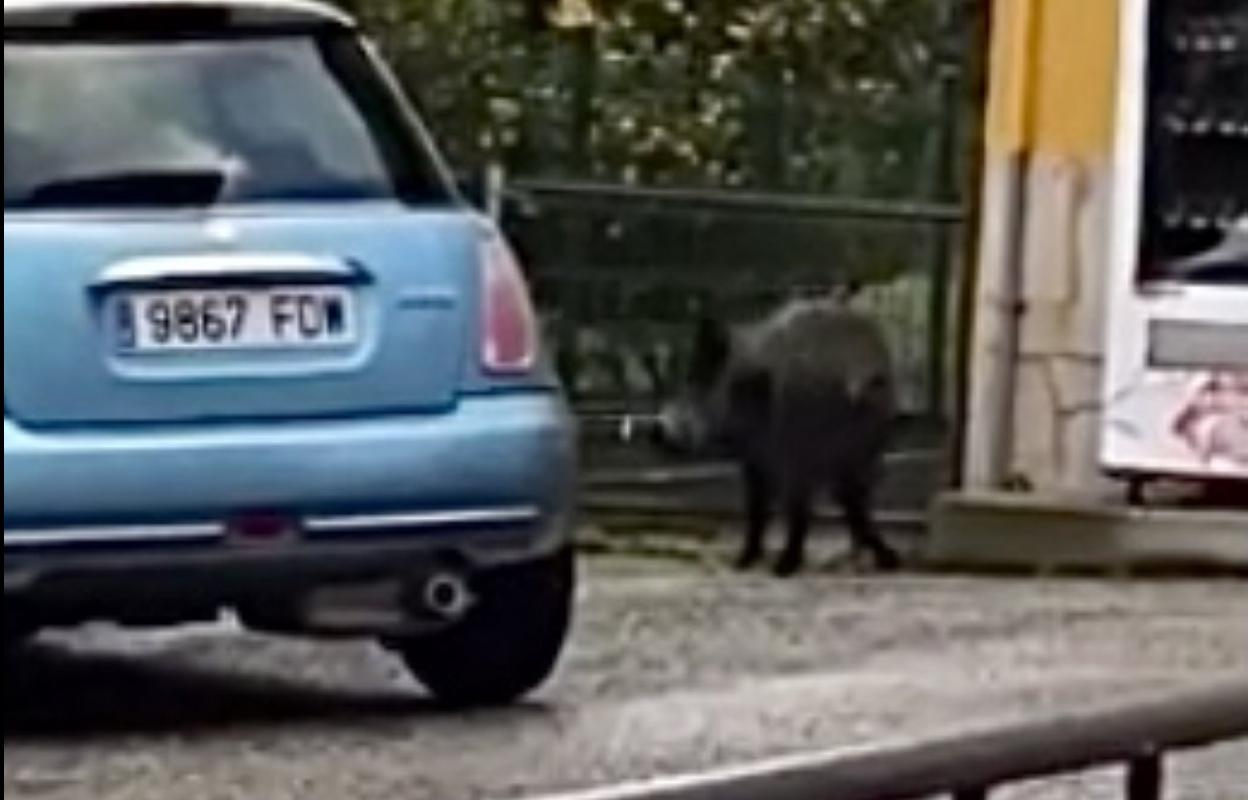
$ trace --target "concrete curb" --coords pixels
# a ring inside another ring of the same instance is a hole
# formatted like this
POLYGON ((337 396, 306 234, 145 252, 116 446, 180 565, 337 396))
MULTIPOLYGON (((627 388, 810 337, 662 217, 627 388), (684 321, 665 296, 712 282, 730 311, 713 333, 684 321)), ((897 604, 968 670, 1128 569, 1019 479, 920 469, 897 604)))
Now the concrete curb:
POLYGON ((1248 574, 1248 512, 1132 508, 1106 505, 1090 499, 1041 497, 1002 493, 965 493, 942 496, 934 506, 927 558, 929 565, 937 569, 1052 572, 1105 571, 1131 574, 1145 572, 1214 572, 1248 574))

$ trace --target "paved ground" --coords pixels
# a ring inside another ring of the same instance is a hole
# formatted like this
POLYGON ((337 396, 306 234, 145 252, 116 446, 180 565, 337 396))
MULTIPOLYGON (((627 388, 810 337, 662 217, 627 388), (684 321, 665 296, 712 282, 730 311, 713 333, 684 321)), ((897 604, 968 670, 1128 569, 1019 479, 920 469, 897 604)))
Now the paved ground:
MULTIPOLYGON (((391 659, 367 647, 269 641, 222 630, 123 638, 103 629, 59 640, 5 666, 4 797, 56 800, 352 800, 512 798, 540 791, 693 770, 770 756, 955 730, 1142 695, 1167 687, 1203 684, 1248 668, 1248 590, 1239 581, 1150 583, 916 578, 858 579, 828 574, 785 583, 658 563, 597 559, 590 566, 580 625, 563 672, 535 703, 514 710, 460 717, 439 715, 425 705, 391 659)), ((1245 800, 1248 796, 1248 742, 1182 759, 1174 800, 1245 800)), ((1117 776, 1106 775, 1017 790, 1018 800, 1116 800, 1117 776)))

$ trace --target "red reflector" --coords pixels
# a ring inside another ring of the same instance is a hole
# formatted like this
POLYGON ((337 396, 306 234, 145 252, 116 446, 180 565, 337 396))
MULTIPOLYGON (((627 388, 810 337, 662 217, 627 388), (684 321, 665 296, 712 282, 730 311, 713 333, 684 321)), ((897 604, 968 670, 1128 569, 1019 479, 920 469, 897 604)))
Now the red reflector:
POLYGON ((230 525, 230 531, 232 538, 244 542, 267 543, 289 538, 295 533, 297 526, 296 521, 287 516, 271 514, 253 514, 236 518, 230 525))

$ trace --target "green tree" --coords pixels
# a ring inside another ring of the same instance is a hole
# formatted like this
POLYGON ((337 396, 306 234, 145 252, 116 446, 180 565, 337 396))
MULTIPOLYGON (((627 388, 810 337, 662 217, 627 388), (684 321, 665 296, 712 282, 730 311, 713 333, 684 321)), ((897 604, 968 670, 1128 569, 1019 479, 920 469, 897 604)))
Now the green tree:
POLYGON ((932 135, 945 111, 936 76, 958 49, 961 31, 946 24, 945 0, 597 0, 598 26, 587 34, 538 27, 526 0, 357 0, 357 10, 398 70, 456 164, 469 168, 497 159, 518 173, 572 175, 634 183, 789 189, 798 191, 881 196, 911 196, 923 192, 930 169, 932 135), (588 95, 589 118, 578 125, 577 99, 588 95))

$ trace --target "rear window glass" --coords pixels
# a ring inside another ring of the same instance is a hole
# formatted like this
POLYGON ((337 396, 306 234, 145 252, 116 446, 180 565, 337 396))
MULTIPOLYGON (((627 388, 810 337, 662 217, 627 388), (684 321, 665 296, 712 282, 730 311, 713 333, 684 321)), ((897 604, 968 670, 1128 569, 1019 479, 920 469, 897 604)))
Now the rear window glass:
POLYGON ((4 51, 4 176, 6 209, 76 208, 121 205, 160 206, 399 199, 416 203, 445 201, 449 195, 432 158, 406 121, 397 101, 353 37, 338 33, 321 35, 292 34, 158 41, 6 39, 4 51))

